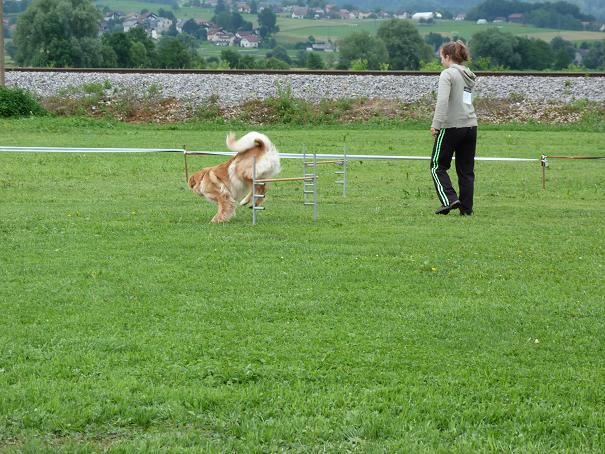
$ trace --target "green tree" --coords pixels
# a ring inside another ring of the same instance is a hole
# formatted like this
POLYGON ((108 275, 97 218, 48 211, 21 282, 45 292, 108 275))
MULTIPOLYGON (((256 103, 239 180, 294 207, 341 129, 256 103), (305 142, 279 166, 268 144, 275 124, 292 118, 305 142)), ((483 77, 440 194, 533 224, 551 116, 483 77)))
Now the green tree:
POLYGON ((227 6, 226 5, 224 0, 218 0, 214 10, 215 15, 217 15, 224 12, 229 12, 229 10, 227 6))
POLYGON ((551 40, 550 45, 552 49, 553 53, 553 69, 560 69, 567 68, 574 60, 576 51, 575 47, 573 43, 564 39, 560 37, 556 37, 551 40))
POLYGON ((274 57, 270 57, 265 59, 262 63, 263 68, 267 69, 271 69, 282 70, 289 69, 290 67, 287 63, 274 57))
POLYGON ((552 67, 554 56, 550 45, 545 41, 537 39, 531 39, 524 37, 517 37, 515 48, 515 52, 519 54, 521 58, 518 67, 511 67, 514 69, 526 69, 543 70, 552 67))
POLYGON ((423 62, 428 61, 432 58, 432 51, 430 46, 424 42, 414 23, 410 21, 395 19, 384 22, 378 29, 377 35, 385 44, 389 57, 389 61, 390 67, 395 70, 418 70, 423 62))
POLYGON ((287 50, 284 47, 278 46, 276 47, 266 54, 267 59, 274 58, 278 59, 283 61, 289 65, 292 64, 292 61, 288 54, 287 50))
POLYGON ((259 35, 264 39, 271 35, 271 34, 279 32, 279 27, 277 25, 277 20, 276 16, 270 8, 266 7, 258 14, 259 35))
POLYGON ((122 32, 114 32, 112 33, 106 33, 102 38, 102 44, 112 49, 115 56, 115 62, 108 67, 119 67, 126 68, 131 67, 131 52, 132 42, 126 33, 122 32))
POLYGON ((439 49, 442 44, 449 41, 450 40, 446 37, 438 33, 430 32, 424 37, 426 43, 430 45, 435 52, 439 49))
POLYGON ((388 62, 389 56, 384 42, 378 38, 372 36, 366 31, 356 32, 344 38, 339 45, 340 52, 338 68, 343 69, 349 69, 353 60, 367 60, 367 69, 374 70, 378 70, 382 63, 388 62))
POLYGON ((207 40, 207 34, 206 30, 199 25, 194 19, 189 19, 184 23, 182 27, 182 31, 191 35, 198 39, 203 41, 207 40))
POLYGON ((211 20, 216 26, 223 29, 228 30, 232 29, 231 15, 228 11, 224 11, 216 14, 211 20))
POLYGON ((242 55, 239 62, 239 69, 252 69, 256 68, 257 64, 256 59, 251 55, 242 55))
POLYGON ((599 41, 592 43, 586 55, 583 60, 583 64, 589 69, 605 69, 605 41, 599 41))
POLYGON ((295 62, 294 62, 297 67, 305 67, 306 63, 307 55, 307 51, 303 49, 301 49, 297 51, 296 56, 295 62))
POLYGON ((521 61, 521 57, 515 50, 517 43, 517 39, 511 33, 503 32, 496 28, 492 28, 473 35, 470 41, 470 48, 473 59, 488 59, 492 67, 519 68, 521 61))
POLYGON ((240 63, 241 55, 237 51, 230 49, 226 49, 221 52, 221 60, 228 63, 230 69, 237 69, 240 67, 240 63))
POLYGON ((130 67, 140 68, 147 67, 151 66, 151 61, 147 53, 145 46, 140 42, 131 42, 130 55, 130 67))
POLYGON ((102 50, 101 43, 97 35, 101 14, 96 8, 92 0, 35 0, 18 19, 14 42, 16 49, 15 58, 18 64, 24 66, 93 67, 102 65, 102 50))
POLYGON ((158 13, 158 15, 159 17, 163 17, 169 19, 173 22, 175 22, 177 21, 176 17, 173 12, 168 10, 164 10, 163 8, 159 8, 158 13))
POLYGON ((191 54, 185 45, 176 38, 169 36, 163 36, 159 42, 157 54, 157 63, 160 68, 172 68, 177 69, 188 68, 192 66, 192 58, 191 54))
POLYGON ((149 67, 155 65, 156 55, 156 46, 154 41, 150 38, 145 30, 141 27, 133 27, 126 33, 130 39, 133 46, 140 45, 145 49, 144 55, 141 51, 137 51, 138 55, 135 59, 133 56, 133 66, 140 67, 149 67))
POLYGON ((139 27, 131 28, 127 33, 121 32, 106 33, 102 38, 104 67, 120 67, 124 68, 141 67, 149 67, 154 65, 155 57, 155 44, 147 35, 145 31, 139 27))
POLYGON ((324 65, 323 60, 320 55, 314 52, 308 52, 306 66, 309 69, 324 69, 324 65))
POLYGON ((251 22, 245 21, 241 15, 240 13, 234 12, 231 16, 232 31, 236 31, 240 30, 249 31, 253 29, 253 25, 251 22))
POLYGON ((239 30, 252 30, 253 26, 251 22, 245 21, 239 13, 230 13, 225 11, 217 14, 213 17, 211 21, 219 27, 231 32, 235 32, 239 30))

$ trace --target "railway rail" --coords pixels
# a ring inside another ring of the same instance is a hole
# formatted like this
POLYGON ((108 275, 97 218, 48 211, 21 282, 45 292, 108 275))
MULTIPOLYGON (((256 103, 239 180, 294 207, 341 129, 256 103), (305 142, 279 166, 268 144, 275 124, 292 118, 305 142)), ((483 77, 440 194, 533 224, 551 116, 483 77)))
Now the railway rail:
MULTIPOLYGON (((103 73, 126 74, 215 74, 248 75, 254 74, 261 75, 315 75, 348 76, 356 75, 363 76, 437 76, 439 72, 415 71, 355 71, 333 70, 253 70, 249 69, 235 70, 182 69, 115 68, 43 68, 7 67, 5 72, 45 72, 68 73, 103 73)), ((513 76, 524 77, 551 77, 574 78, 584 77, 595 78, 605 77, 605 72, 545 72, 511 71, 505 72, 475 71, 478 76, 497 76, 509 77, 513 76)))

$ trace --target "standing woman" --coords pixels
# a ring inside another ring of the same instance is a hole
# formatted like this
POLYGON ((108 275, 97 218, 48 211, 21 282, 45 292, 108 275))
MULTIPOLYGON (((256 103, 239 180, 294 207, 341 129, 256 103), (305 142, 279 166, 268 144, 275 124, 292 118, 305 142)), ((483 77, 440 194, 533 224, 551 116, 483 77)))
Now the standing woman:
POLYGON ((477 119, 472 102, 472 93, 476 77, 463 63, 469 60, 469 53, 465 44, 461 41, 445 43, 440 49, 441 62, 445 69, 440 73, 436 106, 431 128, 431 133, 435 139, 431 159, 431 173, 441 205, 434 213, 447 215, 452 209, 459 209, 461 215, 471 215, 473 211, 474 169, 474 162, 477 134, 477 119), (458 195, 452 186, 448 172, 454 154, 456 155, 455 164, 459 186, 458 195))

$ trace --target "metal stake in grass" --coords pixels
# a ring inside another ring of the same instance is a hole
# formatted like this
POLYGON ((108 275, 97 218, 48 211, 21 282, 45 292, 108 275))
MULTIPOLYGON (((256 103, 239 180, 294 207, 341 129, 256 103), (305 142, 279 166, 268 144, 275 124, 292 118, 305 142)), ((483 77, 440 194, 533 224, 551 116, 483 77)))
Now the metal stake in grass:
POLYGON ((544 191, 545 187, 545 170, 547 166, 548 168, 548 163, 547 156, 543 154, 540 159, 542 170, 542 188, 544 191))
POLYGON ((186 145, 183 145, 184 161, 184 167, 185 173, 186 181, 187 183, 189 179, 188 176, 188 169, 187 154, 187 149, 186 145))

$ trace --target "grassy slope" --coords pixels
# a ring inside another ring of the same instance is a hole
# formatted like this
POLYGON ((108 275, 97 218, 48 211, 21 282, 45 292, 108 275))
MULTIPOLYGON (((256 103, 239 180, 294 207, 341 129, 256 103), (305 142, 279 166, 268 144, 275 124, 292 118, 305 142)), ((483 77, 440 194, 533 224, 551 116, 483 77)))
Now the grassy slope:
MULTIPOLYGON (((546 191, 541 190, 538 163, 477 163, 476 218, 434 217, 435 199, 425 162, 350 162, 348 198, 342 199, 330 169, 321 170, 319 220, 315 226, 295 184, 274 184, 256 228, 243 208, 230 225, 207 225, 214 209, 186 189, 179 155, 34 155, 1 153, 0 192, 0 448, 40 452, 43 448, 141 450, 181 449, 219 452, 316 451, 465 452, 481 450, 536 452, 601 452, 605 446, 602 390, 605 383, 603 256, 604 188, 600 161, 552 161, 546 191)), ((225 128, 202 126, 124 126, 77 120, 0 121, 0 145, 175 147, 185 142, 192 149, 224 149, 225 128)), ((362 127, 313 129, 280 127, 266 130, 283 152, 299 152, 301 141, 319 152, 339 152, 346 134, 350 153, 428 154, 431 142, 426 129, 362 127)), ((605 155, 603 133, 486 129, 480 130, 480 155, 536 157, 541 151, 605 155)), ((299 175, 300 161, 286 160, 283 176, 299 175)), ((193 168, 217 161, 213 158, 191 158, 193 168)))
MULTIPOLYGON (((280 31, 276 36, 278 40, 293 42, 303 40, 312 35, 318 40, 325 40, 330 39, 334 41, 341 39, 354 32, 366 31, 374 35, 383 21, 377 20, 361 20, 333 21, 327 20, 318 21, 308 20, 299 20, 280 17, 278 23, 280 27, 280 31)), ((604 37, 603 33, 591 32, 566 31, 540 28, 520 24, 505 23, 496 25, 500 30, 517 35, 539 38, 549 41, 557 35, 571 41, 579 41, 602 40, 604 37)), ((478 25, 473 22, 463 21, 442 20, 429 25, 418 25, 419 32, 423 35, 433 32, 451 37, 461 36, 469 40, 475 33, 496 27, 495 24, 478 25)))

